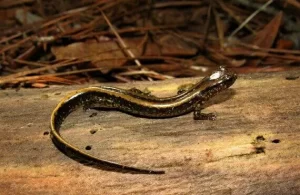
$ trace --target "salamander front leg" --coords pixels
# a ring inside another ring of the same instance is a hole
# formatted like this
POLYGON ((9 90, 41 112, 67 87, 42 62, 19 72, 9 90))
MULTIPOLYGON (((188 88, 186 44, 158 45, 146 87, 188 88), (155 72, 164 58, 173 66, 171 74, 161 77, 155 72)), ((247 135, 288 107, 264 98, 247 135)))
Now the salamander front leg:
POLYGON ((194 120, 216 120, 216 115, 213 113, 203 113, 201 112, 203 108, 202 104, 203 105, 202 101, 201 103, 200 101, 196 106, 194 112, 194 120))
POLYGON ((194 85, 195 84, 189 83, 188 84, 184 84, 179 86, 177 90, 177 94, 180 95, 178 94, 182 94, 190 90, 194 85))
POLYGON ((146 89, 143 91, 134 87, 135 88, 132 88, 128 89, 129 92, 137 94, 142 96, 149 97, 155 97, 155 96, 151 94, 151 92, 146 89))
POLYGON ((128 91, 139 94, 147 95, 148 94, 144 92, 139 89, 138 89, 134 87, 129 89, 128 90, 128 91))

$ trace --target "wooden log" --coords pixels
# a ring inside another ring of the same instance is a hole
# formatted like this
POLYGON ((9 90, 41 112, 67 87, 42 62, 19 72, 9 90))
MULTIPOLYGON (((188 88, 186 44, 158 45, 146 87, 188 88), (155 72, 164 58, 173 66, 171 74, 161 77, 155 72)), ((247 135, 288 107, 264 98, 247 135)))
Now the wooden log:
MULTIPOLYGON (((83 150, 91 148, 88 152, 100 158, 136 167, 165 170, 167 174, 159 175, 127 174, 101 170, 83 165, 62 154, 52 143, 49 137, 50 114, 61 98, 70 91, 86 86, 57 86, 45 89, 36 89, 6 90, 0 91, 0 180, 1 194, 251 194, 300 194, 300 79, 291 80, 290 76, 300 76, 300 71, 269 74, 253 74, 239 77, 233 86, 210 101, 205 111, 217 113, 217 121, 194 121, 191 114, 169 119, 147 119, 130 116, 116 111, 76 111, 69 116, 63 125, 62 134, 67 140, 83 150)), ((148 89, 158 96, 166 96, 174 94, 178 85, 197 81, 197 78, 169 80, 162 82, 139 82, 131 84, 111 85, 126 88, 135 87, 142 89, 148 89)))

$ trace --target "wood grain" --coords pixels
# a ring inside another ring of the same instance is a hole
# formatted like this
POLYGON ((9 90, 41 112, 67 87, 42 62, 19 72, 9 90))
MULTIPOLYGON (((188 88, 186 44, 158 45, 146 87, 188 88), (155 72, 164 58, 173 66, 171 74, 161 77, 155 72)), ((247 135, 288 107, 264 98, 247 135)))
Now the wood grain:
MULTIPOLYGON (((86 112, 79 110, 71 114, 64 123, 62 130, 62 135, 71 142, 84 150, 88 145, 92 148, 88 152, 100 158, 143 168, 162 169, 167 173, 163 175, 151 175, 125 174, 101 170, 83 165, 67 157, 55 148, 47 134, 49 128, 50 114, 60 99, 70 91, 84 86, 66 87, 58 86, 45 89, 23 89, 19 91, 9 90, 0 91, 0 180, 1 194, 165 194, 300 194, 300 79, 292 80, 287 80, 286 76, 300 75, 300 71, 271 74, 254 74, 240 77, 232 87, 209 102, 205 112, 216 112, 218 117, 216 121, 194 121, 191 114, 169 119, 149 119, 139 118, 113 111, 100 111, 90 110, 86 112)), ((194 79, 180 79, 161 82, 140 82, 131 84, 117 85, 124 88, 135 87, 142 89, 148 89, 158 96, 166 96, 174 94, 178 85, 198 81, 194 79)))

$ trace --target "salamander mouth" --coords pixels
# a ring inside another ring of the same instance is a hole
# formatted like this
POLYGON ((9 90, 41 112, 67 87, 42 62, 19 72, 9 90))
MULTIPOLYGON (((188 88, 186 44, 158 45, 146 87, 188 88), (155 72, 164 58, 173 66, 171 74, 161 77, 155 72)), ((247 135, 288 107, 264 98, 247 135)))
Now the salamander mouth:
POLYGON ((237 75, 235 74, 233 74, 229 76, 228 77, 224 83, 225 86, 226 84, 226 88, 229 88, 232 84, 233 86, 233 84, 236 80, 237 79, 237 75))

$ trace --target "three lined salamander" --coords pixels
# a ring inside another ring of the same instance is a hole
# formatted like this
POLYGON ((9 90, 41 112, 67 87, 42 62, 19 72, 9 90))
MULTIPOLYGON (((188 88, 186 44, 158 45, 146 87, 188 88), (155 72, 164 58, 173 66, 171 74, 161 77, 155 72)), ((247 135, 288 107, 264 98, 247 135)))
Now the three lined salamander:
POLYGON ((81 106, 85 108, 112 108, 130 114, 141 117, 152 118, 166 118, 179 116, 193 111, 195 120, 209 119, 214 120, 216 115, 210 114, 205 114, 201 113, 204 103, 209 99, 221 91, 230 87, 235 81, 237 77, 236 74, 229 71, 222 67, 219 70, 206 77, 188 89, 175 96, 164 98, 160 98, 150 95, 144 93, 135 88, 127 90, 111 87, 90 87, 79 90, 63 99, 56 107, 52 113, 51 118, 51 138, 56 147, 68 156, 83 163, 102 168, 111 169, 118 171, 135 173, 156 174, 162 174, 165 172, 161 170, 151 170, 122 165, 117 163, 99 159, 82 151, 69 143, 61 137, 59 130, 62 123, 67 116, 76 109, 81 106))

